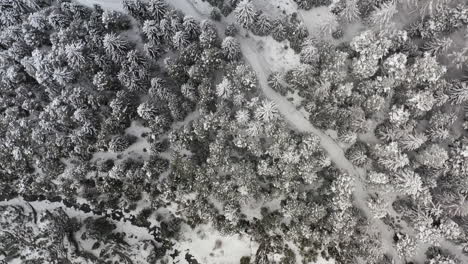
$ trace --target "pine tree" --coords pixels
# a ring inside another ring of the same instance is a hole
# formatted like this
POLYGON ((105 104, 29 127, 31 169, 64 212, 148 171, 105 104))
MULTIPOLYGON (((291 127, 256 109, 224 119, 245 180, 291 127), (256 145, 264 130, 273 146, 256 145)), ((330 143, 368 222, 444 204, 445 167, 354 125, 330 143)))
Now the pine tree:
POLYGON ((160 110, 153 102, 147 101, 145 102, 144 102, 138 106, 137 111, 138 115, 142 118, 149 121, 154 119, 160 114, 160 110))
POLYGON ((165 1, 161 0, 151 0, 147 3, 147 7, 150 17, 158 22, 162 20, 165 16, 169 9, 169 7, 165 1))
POLYGON ((172 41, 172 38, 174 34, 174 30, 177 28, 174 28, 171 22, 168 18, 163 18, 159 23, 159 33, 162 38, 163 39, 169 43, 172 41))
POLYGON ((150 59, 155 60, 159 58, 159 57, 163 52, 160 47, 161 46, 153 43, 145 43, 143 48, 145 52, 145 53, 150 59))
POLYGON ((134 139, 132 140, 130 137, 126 136, 115 136, 109 143, 109 150, 115 152, 122 152, 124 151, 133 143, 134 139))
POLYGON ((118 61, 122 61, 126 54, 129 49, 129 44, 125 39, 118 35, 114 33, 110 33, 105 35, 103 41, 103 45, 107 54, 114 60, 120 62, 118 61))
POLYGON ((308 40, 304 41, 300 55, 301 62, 304 63, 308 64, 315 65, 317 64, 320 58, 319 50, 316 46, 316 41, 313 39, 306 39, 308 40))
POLYGON ((421 133, 416 133, 418 134, 408 134, 402 137, 399 142, 404 150, 413 151, 418 149, 428 140, 427 136, 421 133))
POLYGON ((238 40, 232 37, 227 37, 223 40, 222 45, 222 47, 224 55, 225 55, 228 60, 238 60, 241 56, 241 49, 238 40))
POLYGON ((449 50, 453 43, 452 39, 448 37, 444 37, 446 38, 434 39, 429 41, 424 44, 423 50, 432 54, 433 55, 438 55, 442 53, 446 53, 449 50))
POLYGON ((452 85, 448 91, 449 99, 450 102, 457 105, 460 105, 468 101, 468 85, 465 83, 457 83, 453 85, 452 85))
POLYGON ((341 18, 345 20, 346 22, 350 23, 355 21, 359 19, 360 15, 359 6, 358 8, 357 2, 359 1, 355 0, 347 0, 344 8, 340 13, 341 18))
POLYGON ((216 28, 210 21, 206 20, 203 20, 201 26, 201 33, 199 37, 199 40, 202 47, 206 49, 214 47, 218 45, 218 34, 216 28))
POLYGON ((127 16, 120 12, 114 11, 107 11, 106 9, 102 15, 102 23, 107 30, 114 31, 120 31, 129 29, 131 25, 131 22, 127 16))
POLYGON ((136 19, 141 22, 149 18, 148 10, 147 9, 145 4, 140 0, 123 0, 123 8, 128 14, 136 19))
POLYGON ((80 69, 84 67, 86 61, 84 55, 83 56, 84 45, 81 41, 76 43, 68 44, 65 47, 65 52, 68 62, 69 65, 75 69, 80 69))
POLYGON ((61 67, 59 68, 55 68, 53 74, 53 79, 59 84, 64 86, 71 83, 75 78, 74 74, 73 73, 69 68, 65 67, 61 67))
POLYGON ((256 109, 255 116, 262 121, 267 122, 269 122, 275 120, 278 116, 278 112, 276 104, 272 101, 264 101, 261 106, 256 109))
POLYGON ((445 163, 448 159, 448 153, 443 148, 438 145, 433 144, 428 147, 424 149, 416 156, 416 160, 423 165, 428 167, 435 168, 443 168, 445 163))
POLYGON ((251 2, 251 0, 242 0, 237 6, 234 11, 234 14, 236 18, 238 23, 243 27, 249 29, 253 24, 255 20, 255 15, 256 13, 254 5, 251 2))
POLYGON ((49 27, 47 18, 45 12, 38 12, 34 13, 31 13, 28 18, 29 24, 33 27, 43 32, 47 30, 49 27))
POLYGON ((159 38, 159 23, 155 20, 145 20, 143 23, 142 30, 146 37, 150 40, 154 42, 157 42, 159 38))
POLYGON ((195 87, 190 83, 186 83, 181 86, 181 92, 183 96, 191 101, 195 102, 197 100, 197 96, 195 87))
POLYGON ((188 35, 183 31, 179 31, 175 33, 173 37, 173 45, 177 50, 181 50, 187 46, 189 45, 188 35))
POLYGON ((201 32, 201 30, 199 22, 192 17, 188 16, 185 16, 184 19, 183 24, 182 24, 184 28, 184 32, 186 32, 190 40, 198 39, 199 36, 201 32))
POLYGON ((220 83, 216 86, 216 90, 217 96, 223 98, 223 99, 227 99, 230 98, 233 92, 233 87, 231 81, 225 77, 224 77, 221 83, 220 83))
POLYGON ((246 125, 250 120, 250 114, 248 110, 242 109, 237 112, 235 117, 237 122, 242 125, 246 125))
POLYGON ((287 35, 287 27, 286 23, 280 20, 276 20, 274 23, 274 25, 272 31, 272 36, 276 41, 280 42, 285 40, 287 35))
POLYGON ((252 28, 252 31, 256 34, 261 36, 265 36, 270 34, 273 27, 271 18, 267 15, 263 13, 262 13, 256 17, 255 22, 252 28))
POLYGON ((397 13, 398 12, 397 8, 396 1, 390 1, 386 3, 384 3, 377 9, 373 12, 372 13, 369 19, 371 24, 382 28, 388 26, 392 19, 397 13))
POLYGON ((276 73, 272 73, 268 78, 268 84, 277 92, 284 96, 287 92, 287 88, 285 83, 283 74, 279 72, 274 72, 276 73))
POLYGON ((422 181, 421 177, 418 174, 411 170, 407 169, 403 170, 397 171, 396 180, 398 188, 398 189, 406 195, 417 196, 422 193, 423 190, 422 181))
POLYGON ((98 89, 98 91, 103 91, 110 90, 112 86, 112 81, 111 77, 104 72, 102 71, 100 71, 95 74, 93 78, 93 83, 98 89))

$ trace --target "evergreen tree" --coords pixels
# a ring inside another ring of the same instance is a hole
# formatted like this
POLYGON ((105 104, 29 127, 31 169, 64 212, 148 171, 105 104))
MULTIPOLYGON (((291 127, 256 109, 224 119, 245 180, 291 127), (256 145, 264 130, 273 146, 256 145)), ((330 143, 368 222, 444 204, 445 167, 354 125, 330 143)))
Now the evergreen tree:
POLYGON ((243 27, 248 29, 253 25, 255 21, 255 17, 256 13, 254 5, 251 2, 251 0, 243 0, 237 4, 237 6, 234 11, 234 14, 236 18, 238 23, 243 27))
POLYGON ((150 0, 147 4, 147 9, 150 17, 158 22, 162 20, 165 16, 169 9, 169 7, 165 1, 161 0, 150 0))
POLYGON ((199 22, 192 17, 188 16, 185 16, 183 22, 184 32, 186 32, 190 40, 198 39, 199 36, 201 32, 201 30, 199 22))
POLYGON ((238 60, 241 56, 241 51, 240 44, 237 39, 228 36, 223 40, 222 45, 223 52, 225 56, 228 60, 238 60))
POLYGON ((114 33, 110 33, 105 35, 103 41, 103 45, 107 54, 114 60, 117 61, 122 61, 126 54, 129 49, 129 43, 122 37, 114 33))
POLYGON ((265 36, 270 34, 272 30, 273 27, 272 20, 269 16, 263 13, 260 13, 256 18, 254 23, 251 29, 252 29, 253 33, 261 36, 265 36))
POLYGON ((175 33, 173 39, 173 45, 177 50, 181 50, 187 46, 188 46, 189 43, 188 36, 184 31, 179 31, 175 33))

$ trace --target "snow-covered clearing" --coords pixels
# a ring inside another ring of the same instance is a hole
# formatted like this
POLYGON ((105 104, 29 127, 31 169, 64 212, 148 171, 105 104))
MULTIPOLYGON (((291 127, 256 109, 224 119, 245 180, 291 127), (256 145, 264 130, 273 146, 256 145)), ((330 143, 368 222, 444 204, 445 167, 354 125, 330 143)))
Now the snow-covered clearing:
POLYGON ((318 36, 322 35, 322 31, 326 29, 330 25, 331 29, 335 28, 339 25, 334 15, 330 11, 329 7, 321 6, 323 7, 318 7, 307 10, 299 9, 298 12, 299 16, 302 20, 307 28, 311 36, 318 36))
POLYGON ((183 253, 174 259, 174 263, 184 263, 176 261, 185 261, 185 253, 188 252, 194 256, 199 263, 214 264, 220 263, 227 264, 236 264, 240 263, 240 259, 245 256, 250 257, 255 255, 258 245, 254 242, 246 235, 229 235, 221 234, 210 225, 202 225, 193 229, 186 225, 185 224, 182 228, 183 237, 174 248, 183 253))
POLYGON ((275 18, 279 18, 282 16, 286 15, 290 15, 297 11, 297 4, 291 0, 256 0, 252 2, 257 8, 257 10, 260 10, 269 15, 275 18))
POLYGON ((123 11, 123 1, 121 0, 76 0, 77 2, 89 7, 93 7, 95 5, 99 5, 103 8, 106 9, 119 11, 123 11))
POLYGON ((285 72, 300 65, 300 56, 294 52, 294 51, 290 46, 289 41, 277 42, 279 41, 274 40, 271 36, 263 37, 256 36, 252 34, 248 36, 256 42, 257 49, 258 51, 266 61, 267 64, 270 65, 270 69, 275 72, 285 72))

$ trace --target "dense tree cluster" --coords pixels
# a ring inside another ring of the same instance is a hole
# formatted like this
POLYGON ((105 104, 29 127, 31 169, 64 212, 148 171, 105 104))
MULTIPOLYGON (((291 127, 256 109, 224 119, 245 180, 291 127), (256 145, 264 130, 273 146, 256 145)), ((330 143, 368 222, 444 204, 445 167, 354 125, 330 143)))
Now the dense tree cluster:
MULTIPOLYGON (((468 86, 465 74, 468 69, 468 5, 457 0, 399 1, 343 0, 333 3, 331 11, 339 26, 325 25, 334 40, 312 36, 297 13, 276 17, 260 9, 253 0, 205 0, 213 6, 210 20, 199 20, 173 8, 168 0, 123 0, 123 12, 86 7, 67 0, 7 0, 0 3, 0 178, 0 200, 17 201, 16 197, 44 200, 58 199, 70 204, 85 201, 78 209, 89 214, 87 218, 74 218, 69 209, 35 210, 32 205, 0 204, 0 262, 18 259, 26 263, 134 263, 166 263, 179 254, 168 241, 178 242, 182 227, 212 226, 223 234, 247 234, 258 246, 255 256, 246 256, 238 261, 248 263, 309 263, 321 257, 341 263, 461 263, 468 250, 468 158, 467 121, 468 86), (299 64, 286 71, 260 75, 242 58, 247 32, 289 45, 297 55, 299 64), (297 106, 317 130, 316 134, 299 132, 291 128, 283 106, 265 98, 260 85, 270 86, 280 97, 295 94, 301 99, 297 106), (154 239, 140 240, 120 230, 108 212, 136 212, 128 225, 146 227, 154 239), (347 41, 346 28, 357 24, 367 27, 347 41), (402 20, 406 10, 418 9, 411 21, 402 20), (331 153, 325 146, 335 142, 343 153, 331 153), (225 19, 235 23, 224 26, 225 19)), ((294 0, 302 10, 332 3, 327 0, 294 0)))

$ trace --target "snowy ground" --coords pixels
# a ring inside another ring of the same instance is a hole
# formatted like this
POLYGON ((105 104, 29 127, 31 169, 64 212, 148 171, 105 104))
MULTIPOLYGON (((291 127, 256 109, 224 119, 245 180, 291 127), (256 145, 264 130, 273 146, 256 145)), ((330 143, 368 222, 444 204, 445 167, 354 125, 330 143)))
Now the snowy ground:
POLYGON ((193 229, 188 226, 184 225, 182 229, 183 236, 181 241, 174 247, 182 253, 174 261, 177 263, 183 263, 178 261, 184 261, 185 252, 188 252, 193 255, 195 259, 201 263, 211 263, 236 264, 240 263, 240 259, 245 256, 250 257, 255 255, 258 245, 252 241, 247 235, 227 235, 221 234, 210 225, 202 225, 193 229))

